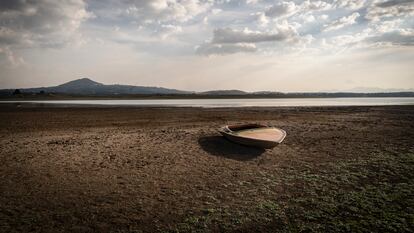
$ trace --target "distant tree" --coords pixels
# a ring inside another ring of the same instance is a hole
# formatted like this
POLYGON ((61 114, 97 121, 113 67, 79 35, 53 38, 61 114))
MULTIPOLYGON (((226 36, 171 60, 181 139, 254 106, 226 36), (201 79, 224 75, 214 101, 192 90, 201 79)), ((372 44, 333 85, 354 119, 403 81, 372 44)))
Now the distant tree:
POLYGON ((39 93, 40 95, 44 95, 45 93, 44 89, 43 91, 42 89, 39 93))
POLYGON ((22 92, 18 89, 15 89, 13 93, 13 95, 20 95, 21 93, 22 92))

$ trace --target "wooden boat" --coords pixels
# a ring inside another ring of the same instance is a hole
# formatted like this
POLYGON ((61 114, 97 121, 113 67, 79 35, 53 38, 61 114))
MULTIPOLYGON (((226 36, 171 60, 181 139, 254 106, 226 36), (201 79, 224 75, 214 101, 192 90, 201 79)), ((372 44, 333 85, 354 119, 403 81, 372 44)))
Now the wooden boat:
POLYGON ((229 140, 242 145, 251 146, 270 149, 276 146, 283 141, 286 136, 286 132, 283 130, 275 127, 258 124, 243 124, 239 125, 228 125, 221 128, 219 130, 220 133, 229 140))

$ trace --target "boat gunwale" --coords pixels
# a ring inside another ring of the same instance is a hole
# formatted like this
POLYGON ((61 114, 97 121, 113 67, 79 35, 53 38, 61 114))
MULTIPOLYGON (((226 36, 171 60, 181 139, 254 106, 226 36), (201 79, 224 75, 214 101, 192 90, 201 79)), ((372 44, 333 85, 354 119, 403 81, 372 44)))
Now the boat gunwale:
POLYGON ((245 124, 247 125, 261 126, 256 128, 247 129, 236 131, 231 130, 228 125, 225 126, 220 128, 219 131, 220 133, 230 135, 236 137, 252 140, 253 140, 266 143, 276 143, 280 144, 285 138, 287 134, 285 130, 278 128, 274 126, 269 125, 253 124, 245 124), (235 134, 235 132, 245 131, 259 129, 261 128, 271 128, 276 129, 281 131, 283 135, 281 139, 277 141, 275 140, 268 140, 255 138, 247 137, 235 134))

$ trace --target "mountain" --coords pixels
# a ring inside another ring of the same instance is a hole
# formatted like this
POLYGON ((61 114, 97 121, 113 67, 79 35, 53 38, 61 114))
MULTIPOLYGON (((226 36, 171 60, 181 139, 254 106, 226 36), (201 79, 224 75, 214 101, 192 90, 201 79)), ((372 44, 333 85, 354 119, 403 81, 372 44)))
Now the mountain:
MULTIPOLYGON (((177 90, 157 87, 134 86, 130 85, 106 85, 92 80, 88 78, 83 78, 75 80, 56 86, 50 87, 30 88, 24 89, 20 89, 21 93, 37 93, 41 92, 50 93, 70 94, 79 95, 112 95, 135 94, 190 94, 191 92, 177 90)), ((3 93, 6 90, 2 90, 3 93)))
POLYGON ((282 92, 266 91, 255 91, 257 92, 253 92, 252 94, 257 95, 278 95, 283 94, 282 92))
POLYGON ((81 78, 56 86, 49 87, 29 88, 16 90, 12 89, 6 89, 0 90, 0 97, 4 98, 27 97, 41 97, 45 95, 57 98, 64 96, 84 96, 109 97, 120 97, 128 95, 146 95, 150 96, 159 95, 164 95, 168 97, 174 94, 178 98, 260 98, 324 98, 347 97, 414 97, 414 93, 409 88, 399 92, 386 92, 384 88, 375 93, 371 92, 360 93, 356 92, 295 92, 287 93, 267 91, 247 92, 239 90, 216 90, 201 92, 192 92, 156 87, 137 86, 127 85, 106 85, 92 80, 88 78, 81 78))
POLYGON ((351 93, 386 93, 405 92, 414 92, 414 89, 410 88, 405 89, 401 88, 386 88, 368 87, 355 87, 355 88, 343 90, 326 90, 321 92, 334 93, 342 92, 351 93))
POLYGON ((201 92, 197 94, 204 95, 245 95, 250 93, 239 90, 212 90, 214 91, 211 91, 201 92))

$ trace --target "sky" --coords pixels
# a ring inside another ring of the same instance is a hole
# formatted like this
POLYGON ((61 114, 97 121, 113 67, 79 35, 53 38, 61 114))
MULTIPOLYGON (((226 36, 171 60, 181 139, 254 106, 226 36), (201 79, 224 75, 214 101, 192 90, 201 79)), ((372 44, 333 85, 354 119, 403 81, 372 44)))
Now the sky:
POLYGON ((238 0, 64 0, 0 0, 0 89, 34 87, 58 85, 76 79, 86 77, 105 84, 124 84, 146 86, 157 86, 192 91, 203 91, 217 89, 238 89, 248 91, 272 91, 295 92, 389 89, 394 90, 414 88, 414 0, 330 0, 318 1, 238 0))

